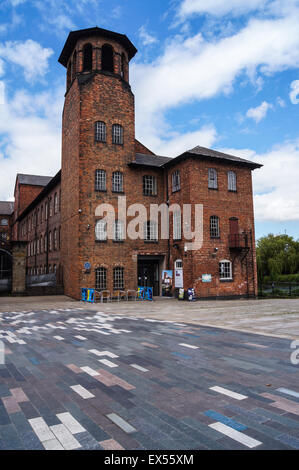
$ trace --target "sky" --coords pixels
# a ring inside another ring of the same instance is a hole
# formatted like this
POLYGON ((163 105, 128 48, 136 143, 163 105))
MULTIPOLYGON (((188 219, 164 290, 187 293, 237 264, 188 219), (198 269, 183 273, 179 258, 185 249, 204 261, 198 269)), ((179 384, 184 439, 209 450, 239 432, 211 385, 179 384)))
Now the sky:
POLYGON ((97 26, 127 35, 139 51, 130 64, 130 80, 136 103, 136 137, 157 154, 175 156, 197 145, 204 146, 262 163, 264 168, 253 171, 254 198, 257 239, 270 233, 290 235, 299 239, 299 26, 299 0, 79 0, 0 0, 0 200, 12 200, 16 173, 53 175, 60 169, 61 149, 61 119, 65 88, 65 70, 57 61, 68 34, 72 30, 97 26))

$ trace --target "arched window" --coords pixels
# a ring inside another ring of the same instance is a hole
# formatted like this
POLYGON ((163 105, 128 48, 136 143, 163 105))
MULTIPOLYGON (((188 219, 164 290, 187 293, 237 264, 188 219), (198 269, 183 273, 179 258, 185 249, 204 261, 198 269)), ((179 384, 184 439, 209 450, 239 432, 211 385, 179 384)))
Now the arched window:
POLYGON ((177 170, 172 173, 172 192, 175 192, 180 190, 180 172, 181 171, 177 170))
POLYGON ((227 260, 221 260, 219 263, 219 272, 220 280, 232 280, 232 265, 231 261, 227 260))
POLYGON ((228 171, 228 190, 231 191, 235 191, 237 190, 236 183, 236 173, 233 171, 228 171))
POLYGON ((40 252, 43 253, 43 238, 41 234, 40 241, 40 252))
POLYGON ((211 189, 218 189, 217 176, 217 171, 213 168, 209 168, 208 173, 208 188, 211 189))
POLYGON ((95 236, 97 241, 106 241, 107 239, 107 222, 103 219, 101 219, 97 221, 95 227, 95 236))
POLYGON ((95 141, 98 142, 106 142, 106 125, 105 123, 101 121, 97 121, 95 124, 95 141))
POLYGON ((77 55, 76 51, 74 51, 72 65, 72 69, 71 80, 73 81, 76 76, 77 68, 77 55))
POLYGON ((119 220, 116 220, 114 223, 114 241, 123 241, 124 239, 124 225, 123 221, 119 220))
POLYGON ((54 229, 54 250, 57 250, 57 231, 58 230, 54 229))
POLYGON ((214 215, 210 217, 210 237, 213 238, 219 238, 220 236, 219 221, 219 217, 214 215))
POLYGON ((117 267, 113 269, 113 287, 115 290, 118 289, 124 289, 124 268, 122 267, 117 267))
POLYGON ((114 144, 118 144, 122 145, 123 143, 123 128, 122 126, 118 124, 114 124, 112 127, 112 141, 114 144))
POLYGON ((88 44, 85 45, 83 49, 83 71, 91 71, 92 69, 92 45, 88 43, 88 44))
POLYGON ((144 222, 144 240, 147 241, 154 242, 158 241, 158 227, 156 221, 148 221, 144 222))
POLYGON ((112 177, 112 191, 115 192, 123 192, 123 175, 122 173, 117 171, 118 172, 113 172, 112 177))
POLYGON ((105 290, 107 287, 107 269, 103 267, 98 267, 96 270, 96 277, 95 288, 101 290, 105 290))
POLYGON ((106 191, 106 172, 107 171, 98 169, 96 170, 95 171, 95 190, 98 191, 106 191))
POLYGON ((67 67, 67 87, 68 89, 71 83, 72 67, 72 62, 70 59, 67 67))
POLYGON ((183 267, 183 263, 181 259, 177 259, 174 264, 175 269, 182 269, 183 267))
POLYGON ((57 193, 55 193, 54 198, 54 213, 57 213, 58 211, 58 197, 57 193))
POLYGON ((108 44, 106 44, 102 46, 102 70, 114 73, 114 52, 112 46, 108 44))
POLYGON ((126 58, 124 53, 122 53, 121 58, 121 77, 124 79, 126 79, 126 58))

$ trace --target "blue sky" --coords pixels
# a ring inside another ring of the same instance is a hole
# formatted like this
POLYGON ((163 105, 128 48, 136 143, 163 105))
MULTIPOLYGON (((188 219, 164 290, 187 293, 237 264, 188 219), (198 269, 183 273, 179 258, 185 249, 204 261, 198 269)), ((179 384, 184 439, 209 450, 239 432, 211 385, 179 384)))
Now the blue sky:
POLYGON ((65 70, 57 61, 69 31, 89 27, 97 26, 127 34, 139 51, 131 63, 131 85, 136 98, 136 137, 159 154, 174 156, 196 145, 211 147, 263 163, 264 167, 253 172, 257 237, 270 233, 288 233, 299 239, 299 131, 298 127, 299 107, 299 0, 128 0, 84 0, 78 1, 36 0, 0 0, 0 199, 12 198, 16 172, 54 175, 60 167, 61 118, 65 86, 65 70))

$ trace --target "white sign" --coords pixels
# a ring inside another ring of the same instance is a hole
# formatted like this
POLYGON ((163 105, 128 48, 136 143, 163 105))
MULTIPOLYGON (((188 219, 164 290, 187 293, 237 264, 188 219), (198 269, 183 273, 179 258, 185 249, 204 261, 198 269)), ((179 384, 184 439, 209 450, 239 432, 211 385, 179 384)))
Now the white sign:
POLYGON ((182 288, 183 286, 183 269, 175 269, 175 288, 182 288))

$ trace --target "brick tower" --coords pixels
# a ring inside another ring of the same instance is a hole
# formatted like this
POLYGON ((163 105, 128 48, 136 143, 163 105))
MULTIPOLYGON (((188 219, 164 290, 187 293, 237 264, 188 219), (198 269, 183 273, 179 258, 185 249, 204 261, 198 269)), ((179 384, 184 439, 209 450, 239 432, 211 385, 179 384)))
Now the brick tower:
MULTIPOLYGON (((113 204, 116 208, 118 194, 114 194, 111 178, 113 174, 124 172, 135 153, 135 133, 134 98, 129 83, 129 62, 138 51, 125 35, 120 34, 95 27, 70 33, 58 61, 67 68, 66 93, 63 113, 62 132, 61 215, 61 255, 64 272, 65 294, 76 298, 80 297, 80 287, 84 287, 94 285, 94 263, 89 271, 84 264, 98 258, 105 264, 106 248, 95 243, 94 227, 95 223, 95 209, 102 202, 113 204), (103 179, 101 190, 95 191, 96 171, 100 180, 104 175, 101 170, 105 171, 105 182, 103 179)), ((119 258, 118 251, 124 249, 120 247, 114 253, 113 257, 119 258)), ((106 261, 113 264, 113 258, 106 261)))

